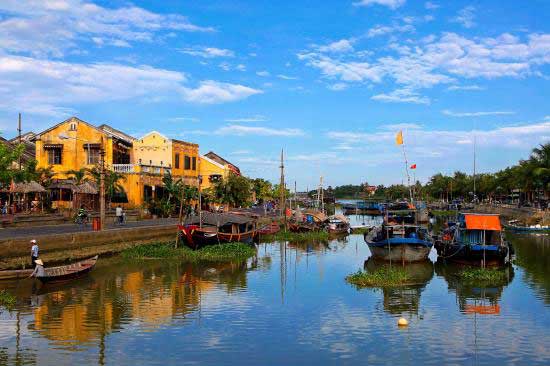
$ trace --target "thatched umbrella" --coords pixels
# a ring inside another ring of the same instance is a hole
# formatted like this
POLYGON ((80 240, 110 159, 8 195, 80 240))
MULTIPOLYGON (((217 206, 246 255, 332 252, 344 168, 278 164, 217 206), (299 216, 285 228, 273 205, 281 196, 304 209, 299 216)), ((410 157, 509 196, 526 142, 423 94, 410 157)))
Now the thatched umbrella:
POLYGON ((31 182, 15 183, 10 187, 10 193, 16 193, 23 194, 23 202, 27 203, 26 202, 28 193, 42 193, 46 192, 46 190, 43 186, 38 183, 34 181, 29 181, 31 182))
POLYGON ((98 195, 99 191, 95 182, 85 181, 85 182, 75 187, 73 191, 76 199, 76 195, 78 197, 77 201, 75 198, 75 210, 82 202, 83 198, 88 197, 88 204, 91 200, 91 206, 95 206, 94 203, 95 195, 98 195))

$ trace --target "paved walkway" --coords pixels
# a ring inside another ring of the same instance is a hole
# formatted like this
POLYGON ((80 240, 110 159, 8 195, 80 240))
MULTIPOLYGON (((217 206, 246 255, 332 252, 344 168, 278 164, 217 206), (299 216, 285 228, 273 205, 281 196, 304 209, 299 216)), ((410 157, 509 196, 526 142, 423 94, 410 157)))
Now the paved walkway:
MULTIPOLYGON (((4 240, 13 238, 38 237, 42 235, 61 234, 67 233, 86 232, 92 231, 92 225, 88 224, 85 226, 72 223, 73 224, 68 224, 44 226, 0 229, 0 240, 4 240)), ((114 225, 114 223, 107 223, 106 230, 112 229, 129 228, 136 227, 153 226, 176 225, 178 219, 174 218, 169 218, 167 219, 156 219, 144 220, 132 222, 128 222, 123 225, 114 225)))

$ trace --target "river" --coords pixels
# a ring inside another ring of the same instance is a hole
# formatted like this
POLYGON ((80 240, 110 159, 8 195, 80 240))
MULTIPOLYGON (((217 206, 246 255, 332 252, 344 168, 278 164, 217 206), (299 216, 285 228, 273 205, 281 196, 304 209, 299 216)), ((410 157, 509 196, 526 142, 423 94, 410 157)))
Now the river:
MULTIPOLYGON (((344 239, 315 244, 265 243, 259 245, 256 257, 240 263, 212 264, 193 264, 154 260, 128 262, 117 256, 101 259, 90 276, 63 286, 36 290, 30 281, 0 284, 18 297, 17 305, 11 312, 3 310, 0 316, 0 365, 54 365, 229 364, 249 365, 340 364, 456 364, 479 365, 516 364, 550 365, 550 235, 509 235, 517 254, 516 263, 507 270, 507 279, 492 287, 478 287, 459 282, 453 274, 457 269, 451 265, 431 262, 410 267, 417 281, 414 285, 397 289, 357 289, 344 281, 345 276, 363 267, 370 254, 361 235, 351 235, 344 239), (395 323, 402 315, 410 321, 409 327, 400 330, 395 323)), ((433 262, 437 256, 433 252, 430 257, 433 262)))

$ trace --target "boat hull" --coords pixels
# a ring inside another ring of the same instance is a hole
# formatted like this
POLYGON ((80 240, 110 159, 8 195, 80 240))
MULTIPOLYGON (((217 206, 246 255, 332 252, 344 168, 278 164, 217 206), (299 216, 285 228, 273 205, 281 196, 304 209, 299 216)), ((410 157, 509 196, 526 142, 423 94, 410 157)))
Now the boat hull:
POLYGON ((407 262, 418 262, 427 260, 432 246, 430 246, 419 244, 412 244, 386 245, 367 243, 371 252, 373 258, 386 261, 407 262))
POLYGON ((192 249, 198 249, 205 246, 235 242, 240 242, 249 244, 253 243, 255 238, 258 236, 258 230, 255 230, 237 234, 217 232, 213 232, 209 230, 203 230, 199 228, 186 228, 179 226, 180 232, 180 238, 186 245, 192 249))
POLYGON ((6 270, 0 271, 0 281, 5 280, 7 281, 12 280, 16 280, 23 279, 28 277, 32 274, 33 270, 34 269, 26 269, 24 270, 6 270))
POLYGON ((457 242, 453 243, 446 243, 436 242, 436 249, 438 254, 442 259, 458 263, 483 266, 495 266, 504 264, 508 259, 510 250, 508 246, 494 245, 489 245, 485 246, 479 245, 466 245, 457 242))
POLYGON ((89 259, 74 263, 70 265, 49 268, 45 268, 45 276, 36 277, 39 281, 45 284, 56 284, 63 283, 82 277, 86 275, 94 268, 98 258, 98 256, 89 259))

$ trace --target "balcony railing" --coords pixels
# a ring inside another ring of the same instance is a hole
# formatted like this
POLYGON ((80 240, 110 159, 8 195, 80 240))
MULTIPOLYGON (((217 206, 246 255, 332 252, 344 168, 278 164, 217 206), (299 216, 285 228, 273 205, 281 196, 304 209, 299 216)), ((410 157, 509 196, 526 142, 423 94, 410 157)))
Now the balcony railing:
POLYGON ((112 167, 113 167, 113 171, 119 173, 132 173, 136 172, 135 167, 134 169, 134 164, 113 164, 112 167))

